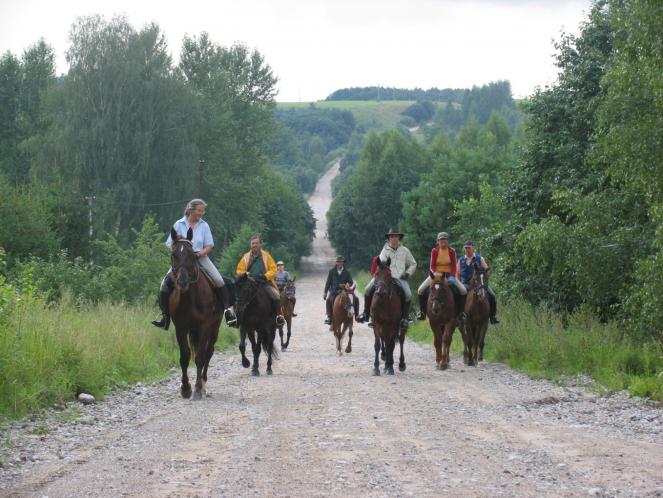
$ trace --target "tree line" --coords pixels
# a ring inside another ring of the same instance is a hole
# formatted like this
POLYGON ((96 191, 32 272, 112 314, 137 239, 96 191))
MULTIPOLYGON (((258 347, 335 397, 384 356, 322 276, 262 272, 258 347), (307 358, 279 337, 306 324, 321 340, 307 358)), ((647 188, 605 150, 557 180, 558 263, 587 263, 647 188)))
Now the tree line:
POLYGON ((371 87, 355 87, 339 89, 331 93, 325 100, 358 100, 362 101, 369 100, 385 101, 394 100, 419 101, 426 100, 440 102, 455 102, 460 103, 467 89, 454 89, 448 88, 444 89, 432 88, 426 90, 418 88, 412 89, 408 89, 388 87, 373 86, 371 87))
POLYGON ((216 238, 216 256, 247 230, 261 233, 270 247, 279 248, 276 256, 294 265, 310 248, 314 224, 312 214, 295 181, 272 169, 270 144, 276 128, 274 113, 277 78, 260 53, 240 44, 227 47, 214 43, 206 33, 183 38, 178 65, 173 64, 164 35, 155 23, 136 31, 122 15, 107 20, 98 15, 79 19, 70 30, 70 45, 66 53, 69 71, 56 77, 53 50, 43 39, 25 50, 20 57, 6 51, 0 58, 0 225, 0 244, 7 253, 8 268, 30 256, 47 260, 64 251, 71 262, 77 257, 99 263, 109 258, 97 242, 114 240, 121 248, 130 247, 140 232, 155 223, 162 234, 179 218, 188 199, 202 196, 209 204, 206 217, 216 238))
POLYGON ((562 311, 588 309, 603 320, 619 320, 632 335, 643 338, 660 336, 663 319, 663 150, 663 60, 659 36, 663 29, 663 10, 653 1, 600 0, 594 3, 577 36, 564 34, 556 44, 556 62, 559 72, 556 84, 538 89, 522 106, 526 121, 514 131, 506 116, 494 109, 480 117, 461 106, 457 110, 472 116, 456 133, 445 133, 443 119, 437 132, 422 144, 397 131, 368 137, 355 170, 340 189, 329 212, 329 231, 332 242, 356 267, 367 268, 371 257, 379 251, 386 228, 398 224, 406 234, 405 241, 424 269, 437 231, 449 231, 458 250, 465 239, 473 239, 493 268, 493 281, 503 298, 521 298, 562 311))

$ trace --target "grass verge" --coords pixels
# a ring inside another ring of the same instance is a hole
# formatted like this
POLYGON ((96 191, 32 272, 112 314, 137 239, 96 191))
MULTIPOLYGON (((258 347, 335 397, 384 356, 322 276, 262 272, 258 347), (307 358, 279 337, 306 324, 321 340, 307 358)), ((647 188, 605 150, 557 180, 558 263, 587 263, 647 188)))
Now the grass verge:
MULTIPOLYGON (((148 321, 155 311, 153 306, 135 306, 105 303, 87 306, 76 306, 64 300, 55 306, 48 306, 38 299, 27 297, 11 313, 4 316, 0 332, 0 418, 16 418, 74 398, 81 392, 87 392, 101 398, 111 390, 141 381, 148 382, 163 379, 169 375, 171 367, 179 365, 179 352, 173 327, 167 332, 155 328, 148 321)), ((234 348, 238 341, 237 330, 222 327, 216 349, 234 348)))

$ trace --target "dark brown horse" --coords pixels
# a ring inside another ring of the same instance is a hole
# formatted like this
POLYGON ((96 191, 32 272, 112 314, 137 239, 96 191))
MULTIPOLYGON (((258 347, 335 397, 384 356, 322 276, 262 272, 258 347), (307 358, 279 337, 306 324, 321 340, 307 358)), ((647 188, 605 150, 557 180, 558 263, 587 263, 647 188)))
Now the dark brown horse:
POLYGON ((176 329, 176 335, 180 350, 180 365, 182 370, 181 395, 185 398, 191 397, 192 392, 187 373, 192 348, 195 356, 196 372, 195 390, 193 394, 193 400, 199 400, 207 394, 205 388, 209 363, 214 351, 214 346, 217 339, 223 311, 217 304, 211 284, 198 265, 191 241, 194 234, 190 227, 185 238, 179 237, 173 228, 171 232, 172 243, 171 250, 171 265, 173 269, 174 289, 170 295, 169 310, 176 329))
POLYGON ((282 351, 286 351, 290 341, 291 335, 292 318, 294 314, 295 298, 295 288, 294 279, 292 280, 287 280, 285 285, 280 292, 280 297, 281 313, 284 317, 287 328, 287 336, 285 344, 283 340, 284 333, 283 329, 283 325, 278 326, 279 333, 282 351))
POLYGON ((456 325, 456 318, 454 297, 449 285, 446 274, 433 274, 431 271, 430 275, 432 279, 429 290, 429 295, 427 303, 427 314, 432 331, 434 335, 434 345, 436 352, 436 368, 443 371, 449 367, 449 351, 452 339, 453 332, 456 325))
POLYGON ((400 344, 400 353, 399 370, 404 371, 406 367, 403 349, 403 344, 406 330, 400 330, 401 312, 401 301, 398 289, 392 279, 389 263, 383 264, 380 260, 374 277, 375 289, 370 312, 373 319, 373 327, 375 339, 374 346, 375 355, 373 375, 380 375, 379 364, 381 342, 384 342, 384 359, 385 363, 384 370, 386 374, 394 375, 393 362, 393 354, 397 337, 400 344))
POLYGON ((336 340, 336 347, 338 356, 342 355, 342 340, 347 330, 349 337, 345 353, 352 353, 352 342, 354 317, 353 296, 353 292, 348 284, 341 284, 341 292, 336 295, 333 305, 332 322, 331 327, 336 340))
POLYGON ((483 359, 483 352, 485 336, 487 331, 490 314, 490 306, 488 298, 488 275, 486 270, 479 268, 475 265, 474 272, 470 285, 465 306, 466 320, 461 324, 460 328, 464 343, 464 363, 470 366, 477 366, 478 362, 483 359))
POLYGON ((236 279, 237 295, 237 314, 240 331, 240 340, 239 349, 241 353, 243 367, 247 368, 252 365, 245 354, 247 335, 251 343, 253 355, 252 375, 259 376, 259 358, 261 349, 264 349, 267 359, 267 366, 266 373, 272 376, 272 360, 278 357, 277 353, 273 346, 276 334, 276 328, 275 317, 272 310, 271 300, 264 286, 271 283, 260 283, 250 277, 244 275, 236 279))

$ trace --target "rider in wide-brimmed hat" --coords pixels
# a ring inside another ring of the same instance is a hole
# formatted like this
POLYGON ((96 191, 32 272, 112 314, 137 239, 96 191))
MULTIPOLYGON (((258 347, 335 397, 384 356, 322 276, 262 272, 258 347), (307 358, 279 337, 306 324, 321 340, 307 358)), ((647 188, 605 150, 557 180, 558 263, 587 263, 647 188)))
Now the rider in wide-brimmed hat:
POLYGON ((332 310, 334 301, 340 290, 340 285, 348 284, 353 292, 353 303, 356 315, 359 310, 359 301, 354 292, 356 285, 349 271, 344 267, 345 263, 345 258, 340 255, 336 257, 335 266, 329 270, 323 293, 323 298, 326 303, 326 315, 325 324, 331 324, 332 310))
MULTIPOLYGON (((404 234, 394 228, 390 228, 385 237, 387 240, 379 256, 380 261, 383 263, 390 261, 389 267, 393 277, 393 281, 397 284, 402 291, 401 296, 402 301, 401 328, 407 328, 409 324, 409 313, 412 294, 407 280, 413 275, 416 270, 417 264, 409 249, 400 244, 404 234)), ((363 314, 358 317, 358 321, 363 322, 370 318, 370 308, 374 289, 376 288, 372 279, 367 286, 365 292, 365 305, 363 314)))

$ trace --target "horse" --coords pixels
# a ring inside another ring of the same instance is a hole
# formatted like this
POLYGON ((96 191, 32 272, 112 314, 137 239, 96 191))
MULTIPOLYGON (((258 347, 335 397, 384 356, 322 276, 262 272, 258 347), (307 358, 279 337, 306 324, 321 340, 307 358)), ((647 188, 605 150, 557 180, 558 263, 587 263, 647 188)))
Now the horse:
POLYGON ((453 294, 449 286, 446 273, 436 274, 429 272, 432 280, 429 290, 429 296, 427 302, 427 314, 430 326, 434 335, 434 345, 436 352, 436 368, 443 371, 449 367, 449 351, 453 333, 456 323, 455 303, 453 294))
POLYGON ((374 362, 373 375, 380 376, 379 363, 381 345, 383 341, 385 350, 384 359, 384 372, 390 375, 394 375, 393 362, 393 355, 396 340, 398 336, 400 347, 399 371, 405 371, 406 367, 403 349, 403 345, 406 331, 400 328, 401 314, 401 301, 398 289, 393 281, 389 267, 389 261, 385 264, 378 260, 378 266, 374 277, 375 289, 370 311, 373 321, 375 358, 374 362))
POLYGON ((336 339, 336 347, 338 356, 342 355, 342 340, 347 330, 349 333, 349 338, 345 353, 352 353, 353 319, 354 315, 353 298, 353 292, 351 288, 348 284, 340 284, 341 292, 336 295, 333 305, 332 321, 331 328, 336 339))
POLYGON ((186 238, 180 237, 175 230, 171 229, 172 244, 171 249, 171 264, 173 271, 174 288, 169 299, 169 311, 176 329, 176 335, 180 351, 180 365, 182 370, 181 387, 181 396, 187 399, 191 397, 192 391, 187 372, 191 354, 190 344, 194 353, 196 368, 196 379, 193 400, 199 400, 206 395, 206 386, 208 368, 218 336, 223 310, 218 306, 211 283, 199 266, 192 246, 193 230, 189 228, 186 238))
MULTIPOLYGON (((237 314, 240 333, 240 341, 239 348, 242 358, 242 364, 245 369, 252 365, 245 354, 246 346, 246 337, 248 336, 251 343, 253 355, 252 376, 259 376, 259 354, 263 348, 267 357, 267 375, 272 375, 272 360, 279 357, 273 346, 276 334, 276 326, 270 299, 262 284, 247 275, 242 275, 236 279, 235 283, 237 290, 237 314), (257 332, 257 340, 255 335, 257 332)), ((272 285, 268 283, 264 285, 272 285)))
POLYGON ((485 336, 487 331, 490 312, 490 305, 487 292, 488 280, 487 271, 475 265, 474 272, 470 285, 465 306, 466 320, 461 324, 460 328, 464 343, 464 363, 469 366, 477 366, 478 362, 483 360, 483 352, 485 336))
POLYGON ((285 344, 283 338, 284 334, 283 325, 279 325, 278 328, 281 345, 281 351, 286 351, 290 341, 292 320, 294 312, 295 290, 294 279, 292 280, 287 280, 285 286, 280 292, 281 299, 280 304, 281 313, 284 317, 287 328, 287 336, 285 344))

